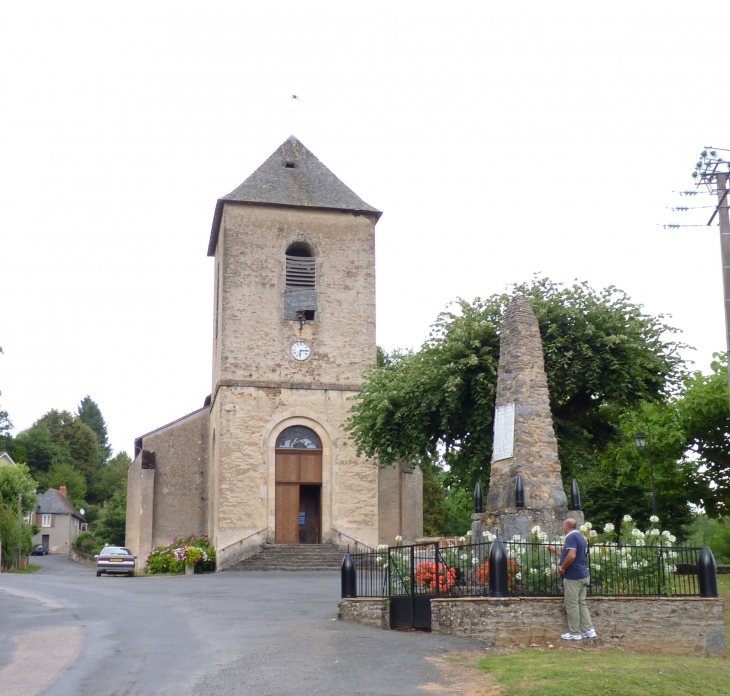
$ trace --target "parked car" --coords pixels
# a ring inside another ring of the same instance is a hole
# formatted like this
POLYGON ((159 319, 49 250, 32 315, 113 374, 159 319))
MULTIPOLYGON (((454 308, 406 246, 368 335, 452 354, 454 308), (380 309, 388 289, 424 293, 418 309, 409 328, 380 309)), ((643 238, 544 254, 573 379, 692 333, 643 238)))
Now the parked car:
POLYGON ((31 553, 32 556, 39 556, 48 555, 48 550, 43 544, 39 544, 34 546, 31 553))
POLYGON ((96 570, 96 574, 99 578, 103 573, 110 574, 125 574, 132 578, 135 574, 137 557, 132 555, 128 549, 123 547, 113 547, 109 546, 103 548, 101 552, 94 557, 97 559, 96 570))

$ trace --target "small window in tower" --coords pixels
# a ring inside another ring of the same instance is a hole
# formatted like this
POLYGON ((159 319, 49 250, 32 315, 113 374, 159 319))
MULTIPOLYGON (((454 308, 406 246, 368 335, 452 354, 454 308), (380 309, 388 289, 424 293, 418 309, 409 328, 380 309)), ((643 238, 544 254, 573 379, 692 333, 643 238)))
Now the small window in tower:
POLYGON ((287 168, 291 169, 295 168, 295 163, 293 162, 286 162, 285 164, 285 168, 287 168))

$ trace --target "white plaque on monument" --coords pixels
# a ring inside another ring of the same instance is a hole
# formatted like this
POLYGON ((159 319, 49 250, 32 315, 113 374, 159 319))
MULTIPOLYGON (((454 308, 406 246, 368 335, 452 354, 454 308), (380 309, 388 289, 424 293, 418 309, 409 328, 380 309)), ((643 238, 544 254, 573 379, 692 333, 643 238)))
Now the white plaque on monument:
POLYGON ((514 438, 515 404, 512 402, 505 405, 496 407, 494 426, 493 451, 493 461, 496 461, 513 457, 514 438))

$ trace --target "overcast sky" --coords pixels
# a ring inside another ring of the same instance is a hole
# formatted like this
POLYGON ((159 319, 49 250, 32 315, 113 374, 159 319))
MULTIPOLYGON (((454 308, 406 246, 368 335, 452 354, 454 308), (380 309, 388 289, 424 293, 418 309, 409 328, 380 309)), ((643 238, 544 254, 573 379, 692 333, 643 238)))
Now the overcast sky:
MULTIPOLYGON (((711 210, 676 214, 666 208, 688 202, 671 192, 691 187, 690 175, 702 146, 730 147, 725 44, 730 8, 729 2, 373 2, 66 2, 4 3, 0 12, 0 247, 3 298, 0 310, 0 407, 8 410, 18 433, 52 408, 74 410, 87 393, 101 406, 115 450, 131 451, 134 438, 200 407, 210 391, 213 265, 206 253, 216 199, 234 189, 293 132, 329 168, 367 202, 385 212, 377 226, 377 340, 384 348, 419 347, 436 315, 457 297, 488 296, 538 273, 560 281, 585 280, 597 288, 616 284, 653 314, 671 314, 699 369, 707 369, 713 352, 725 350, 718 227, 664 230, 665 222, 705 223, 711 210)), ((711 205, 710 196, 695 196, 690 205, 711 205)))

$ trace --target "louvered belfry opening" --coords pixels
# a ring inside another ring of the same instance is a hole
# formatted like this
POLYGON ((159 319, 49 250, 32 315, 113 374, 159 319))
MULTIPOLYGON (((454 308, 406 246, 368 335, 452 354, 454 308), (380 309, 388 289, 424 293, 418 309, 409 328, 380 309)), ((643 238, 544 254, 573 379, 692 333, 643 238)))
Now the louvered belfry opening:
POLYGON ((286 286, 289 288, 315 288, 315 259, 310 257, 309 258, 286 253, 286 286))
POLYGON ((302 243, 294 243, 286 250, 285 257, 286 268, 285 297, 285 320, 294 321, 309 321, 314 320, 317 307, 316 278, 316 260, 308 246, 302 243))

